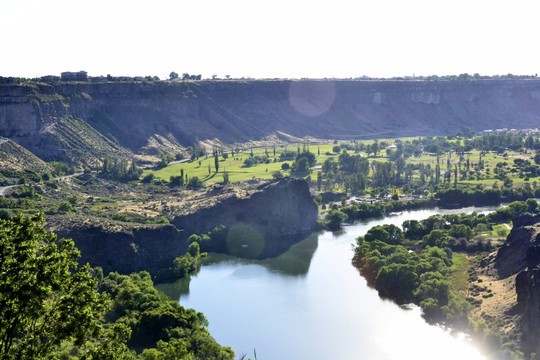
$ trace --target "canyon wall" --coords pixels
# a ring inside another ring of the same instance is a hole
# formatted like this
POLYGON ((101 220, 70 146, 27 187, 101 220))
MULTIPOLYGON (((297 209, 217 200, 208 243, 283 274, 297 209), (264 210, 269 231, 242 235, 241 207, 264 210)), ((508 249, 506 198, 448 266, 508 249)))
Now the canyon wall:
POLYGON ((51 141, 43 140, 60 131, 62 118, 71 114, 114 144, 135 153, 155 151, 151 144, 162 143, 171 146, 189 146, 198 140, 219 139, 225 143, 231 143, 262 139, 268 136, 285 134, 300 137, 351 139, 438 135, 454 133, 468 127, 478 130, 502 128, 534 128, 540 126, 540 80, 396 81, 348 81, 344 80, 294 81, 232 81, 215 81, 127 83, 77 83, 0 85, 0 135, 12 138, 42 158, 51 153, 51 141))
MULTIPOLYGON (((161 225, 148 225, 132 223, 125 223, 95 218, 54 216, 48 217, 46 228, 53 231, 60 237, 73 239, 81 254, 80 262, 102 267, 105 272, 116 271, 127 273, 143 270, 153 271, 171 266, 175 258, 186 253, 188 246, 188 237, 192 234, 204 234, 221 225, 226 226, 226 232, 237 232, 231 241, 241 239, 246 230, 251 231, 252 238, 260 239, 260 248, 255 257, 273 257, 288 249, 291 245, 301 240, 303 235, 315 227, 318 215, 317 207, 311 197, 307 183, 301 179, 287 178, 266 182, 255 189, 245 191, 243 196, 233 195, 222 201, 209 201, 207 206, 199 204, 191 213, 174 219, 171 224, 161 225)), ((217 244, 220 251, 241 256, 246 243, 224 243, 228 240, 223 238, 224 244, 217 244)), ((211 200, 212 194, 204 195, 211 200)))

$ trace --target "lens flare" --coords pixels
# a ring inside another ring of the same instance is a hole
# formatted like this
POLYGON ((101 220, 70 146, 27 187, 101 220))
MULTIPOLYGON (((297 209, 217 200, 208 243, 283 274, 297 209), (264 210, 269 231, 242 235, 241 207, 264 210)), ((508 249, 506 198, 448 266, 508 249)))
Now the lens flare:
POLYGON ((317 117, 327 112, 334 102, 336 95, 336 86, 334 82, 326 81, 314 81, 292 81, 289 90, 289 102, 296 111, 301 114, 308 117, 317 117))
POLYGON ((232 226, 227 235, 227 246, 229 254, 239 257, 246 258, 255 259, 259 257, 263 251, 265 246, 265 240, 264 233, 262 230, 251 224, 241 222, 232 226))

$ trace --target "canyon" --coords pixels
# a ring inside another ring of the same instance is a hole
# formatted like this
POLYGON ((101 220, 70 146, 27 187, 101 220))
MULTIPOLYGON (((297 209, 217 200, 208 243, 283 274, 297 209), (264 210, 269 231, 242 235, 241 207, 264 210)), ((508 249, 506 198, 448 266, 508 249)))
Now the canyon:
POLYGON ((196 143, 228 145, 253 141, 289 141, 293 139, 358 139, 445 135, 468 129, 481 130, 503 128, 536 128, 540 120, 540 80, 450 80, 441 81, 385 80, 255 80, 99 83, 28 83, 0 85, 0 136, 7 137, 20 144, 42 159, 93 164, 105 155, 162 154, 187 153, 186 148, 196 143))

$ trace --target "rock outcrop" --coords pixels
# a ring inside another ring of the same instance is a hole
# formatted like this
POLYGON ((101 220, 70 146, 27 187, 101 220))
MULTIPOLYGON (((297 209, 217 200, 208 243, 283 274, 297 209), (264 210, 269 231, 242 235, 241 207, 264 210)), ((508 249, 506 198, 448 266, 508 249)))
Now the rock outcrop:
MULTIPOLYGON (((72 115, 103 136, 114 145, 133 152, 165 151, 167 147, 189 146, 198 140, 218 139, 225 143, 243 142, 262 139, 270 135, 343 139, 412 136, 443 135, 456 132, 468 127, 478 130, 502 128, 537 128, 540 118, 540 80, 398 81, 322 81, 219 81, 127 83, 77 83, 0 85, 0 135, 12 138, 43 159, 49 155, 55 142, 68 137, 61 132, 64 125, 59 119, 72 115)), ((83 142, 78 142, 73 147, 88 145, 83 142)), ((59 152, 53 154, 59 158, 66 156, 59 152)))
POLYGON ((172 225, 144 225, 116 222, 101 219, 87 218, 54 218, 47 219, 47 229, 56 233, 58 237, 73 239, 81 254, 79 262, 83 264, 88 263, 92 266, 101 266, 105 272, 116 271, 123 273, 130 273, 135 271, 146 270, 151 271, 171 266, 175 257, 185 254, 188 247, 186 235, 172 225))
POLYGON ((232 230, 237 224, 250 224, 251 231, 256 232, 264 244, 255 257, 262 257, 275 256, 289 247, 315 226, 318 216, 318 210, 311 196, 307 183, 303 179, 286 178, 265 183, 243 198, 230 197, 210 207, 199 210, 193 213, 177 217, 171 223, 184 230, 188 235, 206 233, 218 226, 223 225, 232 230))
POLYGON ((513 219, 513 227, 505 242, 502 247, 498 250, 495 261, 495 266, 501 279, 517 273, 523 270, 527 267, 526 258, 527 260, 527 251, 532 247, 540 245, 540 216, 528 213, 524 213, 513 219))
POLYGON ((532 352, 540 353, 540 327, 539 323, 540 319, 540 246, 529 248, 527 259, 527 269, 520 272, 516 278, 516 289, 518 305, 522 315, 522 319, 520 325, 520 329, 523 334, 521 341, 523 350, 528 354, 532 352))
MULTIPOLYGON (((148 225, 118 222, 108 220, 93 218, 55 216, 47 219, 47 229, 56 233, 59 237, 72 238, 81 252, 81 263, 89 263, 93 266, 101 266, 106 272, 115 271, 126 273, 143 270, 151 271, 171 266, 175 257, 185 254, 188 248, 188 237, 192 234, 206 233, 220 225, 225 225, 230 234, 218 250, 241 256, 245 242, 253 244, 253 239, 260 240, 258 252, 254 257, 268 257, 275 256, 286 250, 314 227, 318 214, 317 208, 312 199, 306 182, 301 179, 288 178, 265 183, 254 190, 250 190, 244 197, 232 196, 174 219, 170 225, 148 225)), ((245 255, 252 257, 252 252, 245 255)))
POLYGON ((517 309, 521 315, 520 330, 523 334, 521 339, 522 347, 526 354, 533 352, 540 353, 540 236, 540 216, 526 213, 513 219, 514 226, 505 243, 498 251, 495 261, 495 266, 501 278, 517 274, 516 279, 517 309))

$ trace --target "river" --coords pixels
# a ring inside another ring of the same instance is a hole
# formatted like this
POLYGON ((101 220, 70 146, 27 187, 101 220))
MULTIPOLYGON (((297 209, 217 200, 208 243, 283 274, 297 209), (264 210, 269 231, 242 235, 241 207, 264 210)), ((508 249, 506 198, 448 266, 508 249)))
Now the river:
POLYGON ((178 299, 182 305, 203 312, 209 321, 209 330, 219 343, 233 348, 238 357, 243 354, 253 359, 255 349, 258 360, 303 360, 354 359, 379 360, 484 359, 473 343, 464 336, 453 335, 440 327, 429 325, 422 319, 420 310, 416 307, 401 307, 390 301, 381 299, 375 290, 367 286, 366 281, 350 263, 353 255, 352 246, 356 237, 363 235, 373 226, 383 224, 401 225, 404 220, 420 220, 435 214, 470 212, 488 213, 495 208, 466 208, 455 210, 428 209, 404 212, 398 215, 356 223, 336 233, 325 231, 309 236, 278 257, 264 260, 247 260, 219 254, 210 254, 200 271, 191 277, 191 281, 182 280, 173 284, 161 284, 157 288, 178 299))

